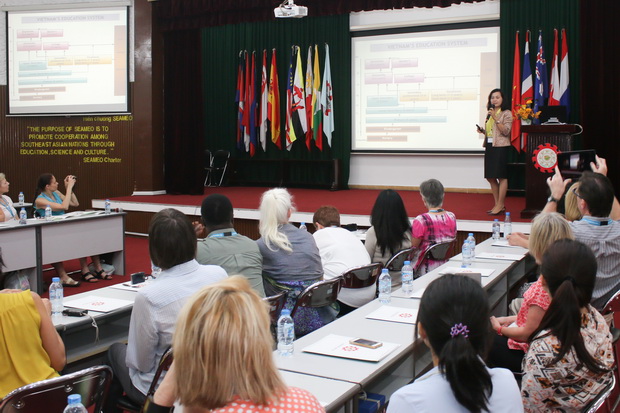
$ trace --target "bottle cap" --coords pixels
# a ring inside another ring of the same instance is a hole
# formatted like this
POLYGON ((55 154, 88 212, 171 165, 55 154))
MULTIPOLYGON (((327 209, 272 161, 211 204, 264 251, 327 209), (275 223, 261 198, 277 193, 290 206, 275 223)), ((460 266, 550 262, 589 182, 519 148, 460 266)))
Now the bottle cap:
POLYGON ((291 313, 290 309, 282 309, 281 314, 279 315, 284 316, 290 316, 290 311, 291 313))
POLYGON ((404 261, 404 265, 409 265, 412 263, 408 260, 406 261, 404 261))
POLYGON ((500 221, 496 218, 495 220, 494 218, 494 222, 498 222, 500 221))
POLYGON ((60 282, 60 278, 58 277, 53 277, 52 280, 52 282, 60 282))
POLYGON ((71 404, 81 403, 81 395, 79 394, 72 394, 68 396, 68 403, 71 404))
POLYGON ((473 233, 469 233, 468 236, 473 236, 473 233))
POLYGON ((25 208, 23 207, 22 206, 21 211, 24 211, 25 213, 25 208))
POLYGON ((510 212, 506 212, 505 214, 506 216, 510 216, 510 212))
POLYGON ((387 268, 383 268, 382 270, 382 274, 387 273, 389 273, 389 270, 387 268))

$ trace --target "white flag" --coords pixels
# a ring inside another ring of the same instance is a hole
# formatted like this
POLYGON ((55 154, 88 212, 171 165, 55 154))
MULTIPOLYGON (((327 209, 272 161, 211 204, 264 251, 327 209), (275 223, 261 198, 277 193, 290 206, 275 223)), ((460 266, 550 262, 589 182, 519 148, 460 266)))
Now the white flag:
POLYGON ((323 112, 323 131, 326 136, 328 144, 331 148, 332 133, 334 130, 333 96, 329 55, 329 48, 327 44, 325 46, 326 51, 325 58, 325 64, 324 68, 323 81, 321 89, 321 105, 323 112))

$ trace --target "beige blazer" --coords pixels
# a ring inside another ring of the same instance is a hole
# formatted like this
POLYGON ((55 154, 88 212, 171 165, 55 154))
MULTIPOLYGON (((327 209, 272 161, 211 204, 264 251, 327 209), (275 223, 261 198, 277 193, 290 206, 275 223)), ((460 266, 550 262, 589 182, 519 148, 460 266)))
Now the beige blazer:
POLYGON ((511 110, 505 110, 500 113, 498 121, 496 121, 493 127, 492 134, 493 141, 492 145, 495 147, 501 147, 510 146, 511 142, 511 131, 513 119, 511 110), (497 126, 497 123, 501 123, 506 128, 506 134, 502 134, 497 126))

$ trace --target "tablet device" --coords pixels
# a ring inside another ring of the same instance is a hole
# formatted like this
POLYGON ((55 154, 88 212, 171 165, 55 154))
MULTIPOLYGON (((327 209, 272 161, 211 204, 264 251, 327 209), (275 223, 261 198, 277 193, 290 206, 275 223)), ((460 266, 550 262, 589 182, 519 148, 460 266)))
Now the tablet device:
POLYGON ((596 162, 596 150, 582 150, 580 151, 570 151, 558 153, 557 161, 559 170, 564 178, 579 178, 584 171, 591 171, 591 162, 596 162))

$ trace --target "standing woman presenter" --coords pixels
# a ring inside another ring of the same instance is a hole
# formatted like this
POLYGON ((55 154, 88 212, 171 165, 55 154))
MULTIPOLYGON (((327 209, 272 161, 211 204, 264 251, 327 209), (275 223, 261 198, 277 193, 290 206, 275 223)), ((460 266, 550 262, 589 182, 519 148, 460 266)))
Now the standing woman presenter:
POLYGON ((510 102, 504 98, 504 93, 499 89, 493 89, 489 95, 487 104, 488 114, 484 129, 478 127, 478 132, 485 135, 484 145, 485 149, 484 172, 485 178, 490 184, 495 204, 491 210, 486 212, 491 215, 499 215, 505 211, 505 200, 508 183, 507 179, 508 175, 508 158, 511 142, 510 138, 513 118, 510 108, 510 102))

